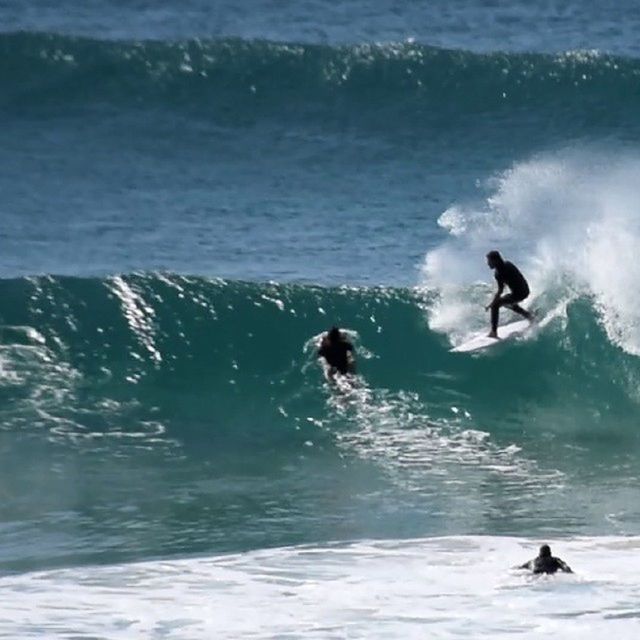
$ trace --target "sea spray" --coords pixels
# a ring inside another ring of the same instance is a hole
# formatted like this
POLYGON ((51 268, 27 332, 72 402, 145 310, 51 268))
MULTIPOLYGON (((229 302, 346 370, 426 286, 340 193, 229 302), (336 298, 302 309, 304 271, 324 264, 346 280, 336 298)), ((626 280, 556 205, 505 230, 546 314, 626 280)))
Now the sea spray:
POLYGON ((489 193, 484 202, 452 206, 440 216, 439 224, 450 233, 448 239, 426 255, 423 270, 425 288, 438 294, 438 302, 430 309, 430 326, 437 330, 459 334, 479 325, 483 317, 482 306, 490 297, 491 287, 472 284, 494 280, 483 258, 494 247, 522 268, 532 287, 532 298, 527 302, 539 310, 541 315, 580 296, 590 298, 611 343, 634 355, 640 355, 640 303, 633 293, 640 276, 636 258, 640 249, 640 223, 636 208, 640 197, 640 158, 630 153, 574 149, 565 151, 541 154, 529 160, 515 163, 512 167, 488 182, 486 188, 489 193))

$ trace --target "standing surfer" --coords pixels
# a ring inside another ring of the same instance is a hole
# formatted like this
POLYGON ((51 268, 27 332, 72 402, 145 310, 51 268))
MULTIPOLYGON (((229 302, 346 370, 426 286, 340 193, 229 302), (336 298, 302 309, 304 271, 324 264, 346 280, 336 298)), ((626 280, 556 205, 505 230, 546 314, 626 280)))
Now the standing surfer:
POLYGON ((517 304, 529 296, 530 290, 527 281, 517 267, 509 261, 504 261, 500 253, 496 250, 492 250, 486 256, 488 266, 495 271, 495 278, 498 284, 498 289, 491 303, 485 307, 485 311, 491 309, 491 332, 487 335, 491 338, 498 338, 497 331, 500 307, 504 306, 532 321, 533 317, 531 313, 517 304), (505 285, 509 288, 510 293, 502 295, 505 285))

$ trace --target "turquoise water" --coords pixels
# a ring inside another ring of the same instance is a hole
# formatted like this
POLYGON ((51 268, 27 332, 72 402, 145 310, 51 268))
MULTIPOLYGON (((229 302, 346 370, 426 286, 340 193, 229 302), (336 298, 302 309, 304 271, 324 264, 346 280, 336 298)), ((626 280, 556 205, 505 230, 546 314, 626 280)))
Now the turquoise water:
POLYGON ((5 538, 2 563, 11 568, 117 561, 330 540, 467 533, 552 534, 637 533, 640 522, 630 495, 638 477, 635 461, 640 443, 635 425, 637 377, 636 358, 611 345, 587 301, 578 301, 531 340, 497 348, 485 357, 473 358, 450 353, 447 337, 429 330, 424 308, 429 296, 414 290, 385 288, 325 288, 302 285, 259 285, 166 274, 99 279, 59 278, 16 279, 4 282, 2 450, 5 538), (357 332, 361 377, 355 388, 337 394, 325 384, 313 356, 313 337, 325 328, 329 317, 357 332))
MULTIPOLYGON (((494 553, 505 570, 546 538, 600 567, 612 598, 593 572, 561 587, 556 604, 542 597, 544 611, 579 619, 575 601, 593 596, 598 630, 635 613, 623 605, 637 596, 615 550, 635 548, 640 530, 638 503, 640 304, 636 291, 640 275, 639 39, 640 15, 635 3, 455 1, 421 7, 399 2, 209 3, 11 2, 0 5, 0 113, 4 124, 0 152, 0 557, 7 613, 10 634, 66 638, 82 619, 50 613, 51 595, 61 590, 99 624, 101 637, 230 637, 247 632, 241 601, 258 611, 256 637, 367 637, 422 637, 424 624, 436 624, 442 637, 455 637, 454 613, 469 596, 443 579, 433 589, 453 596, 442 608, 426 594, 417 559, 404 589, 398 558, 427 555, 465 581, 494 553), (484 307, 494 286, 483 255, 494 247, 515 261, 529 279, 540 326, 525 337, 472 357, 449 352, 472 333, 488 329, 484 307), (338 389, 327 384, 313 353, 320 333, 337 322, 358 345, 358 377, 338 389), (233 620, 201 608, 198 583, 214 585, 233 620), (341 598, 359 603, 347 617, 311 606, 306 593, 330 599, 341 598), (136 606, 103 619, 96 612, 113 608, 106 585, 136 606), (284 595, 293 597, 292 624, 268 620, 284 595), (377 591, 392 612, 380 627, 369 596, 377 591), (162 620, 153 602, 182 602, 193 609, 170 608, 162 620), (401 602, 424 608, 424 618, 409 620, 401 602), (86 583, 95 565, 104 565, 93 584, 86 583), (263 591, 264 581, 290 592, 263 591), (390 577, 386 593, 378 571, 390 577)), ((518 575, 492 585, 506 605, 474 619, 488 638, 523 630, 504 610, 535 603, 539 593, 518 575)))

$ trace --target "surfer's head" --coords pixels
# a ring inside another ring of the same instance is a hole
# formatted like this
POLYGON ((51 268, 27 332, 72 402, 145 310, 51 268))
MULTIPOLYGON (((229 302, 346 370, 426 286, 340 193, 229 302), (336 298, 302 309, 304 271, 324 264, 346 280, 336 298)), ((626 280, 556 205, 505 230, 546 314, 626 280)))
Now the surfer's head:
POLYGON ((328 337, 331 342, 337 342, 341 340, 342 339, 342 335, 338 327, 337 326, 333 326, 328 332, 328 337))
POLYGON ((493 269, 501 265, 503 261, 501 254, 496 250, 491 250, 486 256, 488 266, 493 269))
POLYGON ((551 557, 551 551, 549 545, 545 544, 540 547, 539 554, 539 556, 545 558, 551 557))

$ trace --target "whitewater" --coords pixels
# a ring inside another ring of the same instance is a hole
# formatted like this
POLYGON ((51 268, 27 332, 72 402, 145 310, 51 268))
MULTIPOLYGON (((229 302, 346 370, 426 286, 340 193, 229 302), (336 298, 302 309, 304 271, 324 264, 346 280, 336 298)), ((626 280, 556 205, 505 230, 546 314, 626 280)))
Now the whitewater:
POLYGON ((635 3, 439 1, 424 7, 381 0, 209 3, 197 0, 138 3, 10 0, 0 6, 0 221, 0 638, 534 638, 553 633, 563 638, 638 637, 640 309, 639 299, 640 203, 640 16, 635 3), (473 332, 489 330, 486 306, 496 288, 484 255, 493 248, 515 262, 527 278, 538 323, 532 332, 473 356, 450 352, 473 332), (357 376, 328 383, 316 355, 318 340, 337 323, 357 347, 357 376), (573 575, 535 577, 517 568, 546 543, 574 569, 573 575))
POLYGON ((451 537, 429 539, 307 546, 200 559, 140 563, 121 566, 36 573, 4 580, 3 596, 28 598, 18 606, 11 604, 5 609, 7 631, 15 636, 54 635, 114 638, 176 637, 265 638, 279 637, 346 638, 424 637, 426 628, 431 637, 534 638, 554 632, 568 638, 595 638, 611 632, 626 640, 637 635, 638 589, 636 578, 638 539, 630 538, 578 539, 565 546, 572 557, 592 568, 581 576, 533 579, 514 569, 494 575, 495 556, 505 563, 518 563, 531 548, 531 541, 505 538, 451 537), (62 614, 60 600, 74 604, 62 614))

